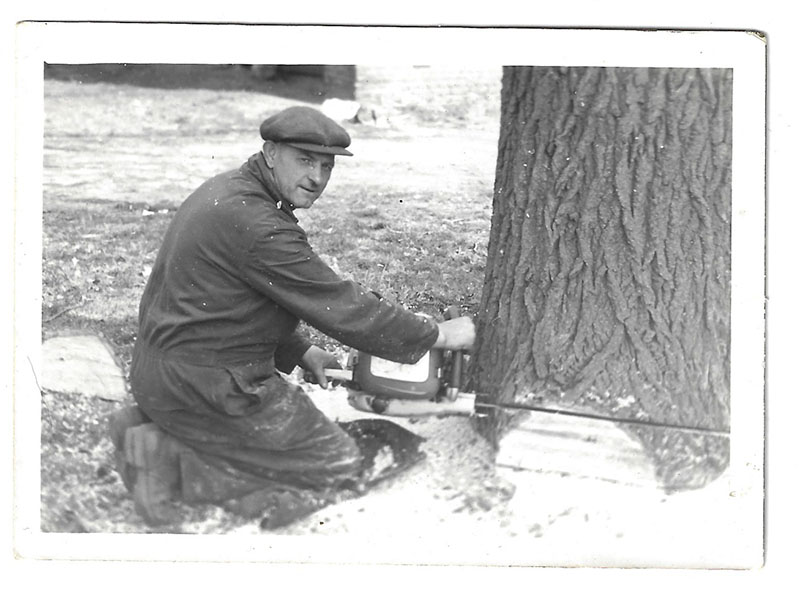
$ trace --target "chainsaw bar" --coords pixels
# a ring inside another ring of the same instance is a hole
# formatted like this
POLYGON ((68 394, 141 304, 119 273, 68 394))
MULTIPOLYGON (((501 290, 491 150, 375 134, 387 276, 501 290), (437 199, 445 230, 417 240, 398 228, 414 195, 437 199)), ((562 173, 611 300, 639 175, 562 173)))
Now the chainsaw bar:
POLYGON ((731 434, 729 430, 725 430, 686 425, 679 425, 667 423, 626 418, 610 417, 555 408, 523 406, 519 405, 499 403, 491 403, 483 401, 475 401, 475 407, 511 410, 520 410, 544 413, 611 422, 617 424, 625 424, 638 426, 655 427, 690 433, 699 433, 723 437, 727 437, 731 434))

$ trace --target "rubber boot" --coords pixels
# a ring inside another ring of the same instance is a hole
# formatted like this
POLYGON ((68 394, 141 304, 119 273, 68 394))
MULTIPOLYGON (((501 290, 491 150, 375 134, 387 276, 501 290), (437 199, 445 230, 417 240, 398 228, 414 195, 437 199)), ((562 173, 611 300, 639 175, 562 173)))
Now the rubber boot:
POLYGON ((114 447, 114 457, 116 469, 128 491, 132 491, 135 475, 135 471, 131 465, 129 465, 125 459, 125 434, 128 429, 150 421, 150 419, 136 406, 128 406, 111 414, 109 418, 108 428, 108 432, 114 447))
POLYGON ((180 456, 182 444, 164 432, 152 422, 127 429, 124 442, 125 459, 135 475, 133 479, 132 490, 136 512, 150 525, 161 525, 177 522, 179 514, 171 501, 180 497, 180 456))

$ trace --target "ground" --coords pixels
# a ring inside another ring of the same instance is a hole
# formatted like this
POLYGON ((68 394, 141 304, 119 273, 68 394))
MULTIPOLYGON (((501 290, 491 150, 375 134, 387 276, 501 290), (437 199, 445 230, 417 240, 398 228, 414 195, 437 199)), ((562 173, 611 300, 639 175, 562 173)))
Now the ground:
MULTIPOLYGON (((186 507, 185 521, 167 532, 222 534, 275 545, 290 536, 360 540, 370 548, 370 561, 501 564, 617 564, 720 565, 753 560, 752 548, 742 552, 732 498, 736 493, 726 476, 700 491, 668 495, 647 479, 623 484, 541 468, 522 472, 496 468, 493 449, 475 433, 469 418, 448 416, 403 423, 426 438, 427 461, 366 495, 327 508, 276 533, 260 533, 257 522, 243 521, 212 507, 186 507)), ((47 338, 76 330, 99 333, 113 349, 125 374, 136 332, 137 304, 164 230, 178 203, 208 175, 235 167, 259 147, 257 126, 265 116, 293 101, 252 92, 211 90, 158 90, 112 84, 47 81, 45 85, 42 305, 43 336, 47 338)), ((341 272, 414 308, 438 315, 446 305, 457 304, 468 313, 478 305, 490 220, 497 137, 496 123, 490 119, 466 123, 456 117, 436 124, 416 122, 412 115, 390 115, 379 125, 351 124, 353 159, 339 159, 324 199, 300 219, 316 249, 341 272)), ((154 533, 138 516, 112 466, 104 420, 121 404, 118 400, 44 391, 41 415, 41 529, 46 532, 154 533)), ((323 392, 303 383, 319 406, 336 418, 352 418, 341 390, 323 392)), ((334 342, 310 330, 319 344, 341 351, 334 342)), ((305 559, 331 560, 306 548, 305 559)), ((337 559, 347 562, 365 560, 363 553, 337 559)))

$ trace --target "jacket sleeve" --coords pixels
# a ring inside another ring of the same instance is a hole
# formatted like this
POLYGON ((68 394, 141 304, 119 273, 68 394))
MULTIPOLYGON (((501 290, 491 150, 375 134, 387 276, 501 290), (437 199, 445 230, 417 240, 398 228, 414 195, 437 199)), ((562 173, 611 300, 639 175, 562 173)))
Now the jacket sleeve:
POLYGON ((278 344, 274 355, 275 363, 275 367, 282 372, 289 374, 299 363, 305 353, 312 344, 297 332, 293 332, 287 339, 278 344))
POLYGON ((300 319, 344 344, 388 360, 406 363, 415 363, 431 348, 438 336, 438 327, 432 319, 418 315, 371 292, 355 282, 342 279, 317 256, 308 243, 304 232, 299 226, 282 219, 264 225, 256 234, 245 255, 244 264, 240 267, 243 275, 250 284, 300 319))

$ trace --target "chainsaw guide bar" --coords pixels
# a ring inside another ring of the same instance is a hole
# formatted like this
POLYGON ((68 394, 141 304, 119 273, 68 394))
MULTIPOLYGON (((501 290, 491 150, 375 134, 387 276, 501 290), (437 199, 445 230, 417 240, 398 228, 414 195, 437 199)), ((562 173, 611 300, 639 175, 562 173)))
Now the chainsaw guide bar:
MULTIPOLYGON (((461 390, 464 365, 463 351, 430 350, 416 363, 410 365, 392 362, 352 349, 345 369, 324 369, 324 375, 332 380, 341 382, 348 390, 348 401, 355 409, 385 416, 401 417, 442 416, 465 416, 488 417, 488 409, 539 412, 577 418, 597 420, 632 426, 653 427, 688 433, 727 437, 731 433, 726 430, 584 413, 559 408, 490 402, 476 399, 491 396, 485 393, 468 393, 461 390)), ((458 310, 453 306, 445 312, 445 319, 458 318, 458 310)))
POLYGON ((475 402, 475 407, 508 410, 518 410, 534 412, 539 412, 564 416, 604 421, 620 424, 668 429, 688 433, 699 433, 717 436, 727 437, 731 434, 729 430, 716 429, 687 425, 682 425, 626 418, 612 417, 549 407, 537 407, 498 403, 482 402, 475 402))

